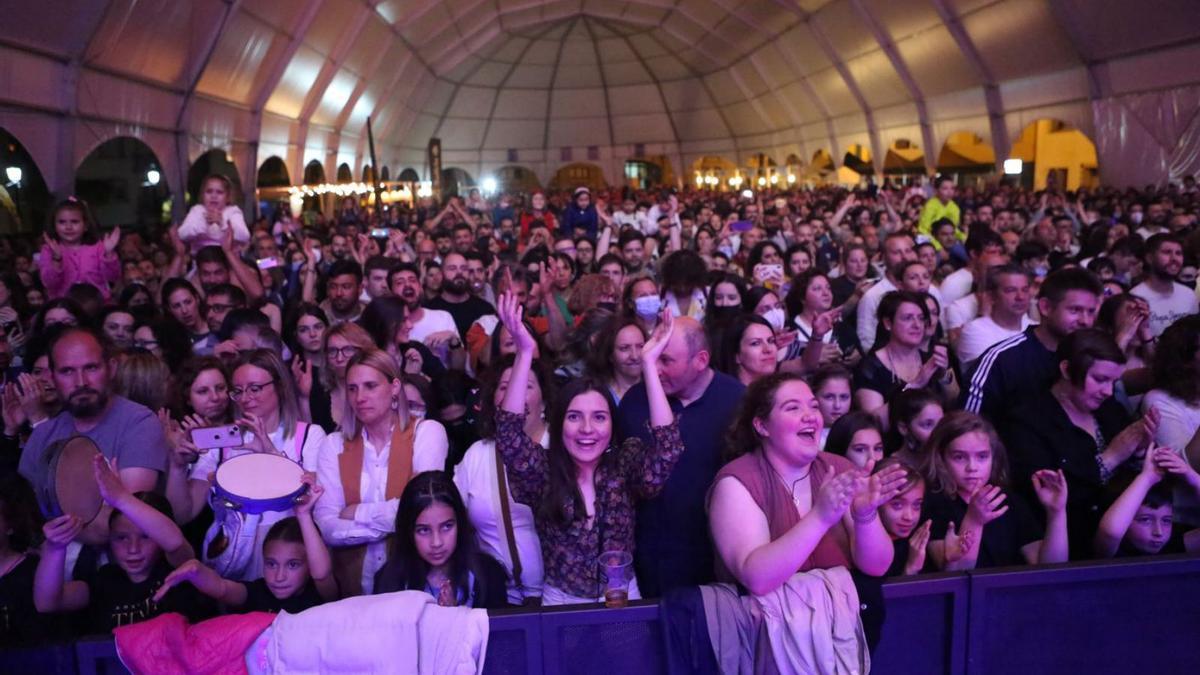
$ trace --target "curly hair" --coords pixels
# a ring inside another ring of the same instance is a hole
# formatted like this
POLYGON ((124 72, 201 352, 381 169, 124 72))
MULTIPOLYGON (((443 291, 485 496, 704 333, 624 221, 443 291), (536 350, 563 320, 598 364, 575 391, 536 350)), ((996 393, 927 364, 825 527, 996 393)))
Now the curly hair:
POLYGON ((922 457, 922 471, 931 492, 942 493, 952 497, 957 494, 957 486, 945 456, 953 442, 970 433, 979 432, 984 434, 988 439, 992 454, 992 464, 989 482, 992 486, 1006 487, 1008 479, 1008 462, 1005 448, 991 423, 979 415, 965 411, 954 411, 947 414, 936 426, 926 444, 922 457))
POLYGON ((1193 406, 1200 405, 1200 370, 1196 363, 1197 351, 1200 351, 1200 315, 1191 315, 1181 318, 1172 324, 1160 335, 1152 369, 1153 387, 1164 391, 1175 398, 1182 400, 1193 406))

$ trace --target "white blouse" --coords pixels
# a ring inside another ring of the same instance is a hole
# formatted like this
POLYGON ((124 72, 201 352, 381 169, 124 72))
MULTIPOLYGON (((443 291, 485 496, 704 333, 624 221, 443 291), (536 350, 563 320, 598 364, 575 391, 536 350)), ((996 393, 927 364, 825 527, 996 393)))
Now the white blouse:
MULTIPOLYGON (((507 496, 512 521, 513 537, 522 566, 521 582, 524 588, 519 590, 513 578, 513 562, 501 510, 494 438, 476 441, 469 449, 455 471, 454 481, 464 500, 471 523, 475 527, 482 550, 500 562, 509 574, 508 599, 511 604, 520 605, 526 597, 540 597, 542 593, 544 571, 539 539, 535 528, 533 511, 529 506, 515 502, 509 489, 507 496)), ((548 447, 550 434, 547 430, 541 440, 542 447, 548 447)))
MULTIPOLYGON (((319 452, 326 441, 326 434, 319 425, 307 424, 307 437, 303 431, 289 439, 284 439, 284 429, 282 425, 269 435, 274 447, 289 458, 301 464, 305 471, 313 471, 317 469, 319 452)), ((283 511, 270 511, 259 514, 245 514, 243 528, 253 528, 254 534, 250 563, 242 573, 236 575, 238 581, 252 581, 262 577, 262 546, 268 532, 275 523, 294 514, 294 509, 283 511)), ((254 451, 244 448, 219 450, 215 449, 202 452, 189 473, 190 480, 210 482, 220 462, 254 451)), ((247 444, 253 441, 253 433, 245 432, 243 442, 247 444)), ((206 554, 202 553, 204 562, 210 562, 206 554)))
MULTIPOLYGON (((368 544, 363 567, 362 587, 364 594, 371 594, 375 574, 387 560, 386 537, 394 531, 399 498, 385 499, 391 437, 390 432, 381 447, 363 430, 364 450, 363 469, 360 479, 361 502, 355 508, 353 520, 340 518, 346 505, 338 458, 344 449, 344 437, 340 431, 328 436, 320 452, 317 471, 319 482, 326 491, 314 507, 313 516, 328 545, 338 547, 368 544)), ((436 421, 424 420, 417 423, 414 436, 412 475, 431 470, 444 470, 448 449, 448 439, 444 427, 436 421)))

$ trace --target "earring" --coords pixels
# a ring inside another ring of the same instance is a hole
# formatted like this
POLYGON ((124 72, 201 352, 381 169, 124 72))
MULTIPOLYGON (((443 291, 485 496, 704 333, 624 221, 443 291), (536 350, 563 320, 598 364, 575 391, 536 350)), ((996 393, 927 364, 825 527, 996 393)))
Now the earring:
POLYGON ((391 401, 391 409, 396 412, 399 408, 399 397, 393 397, 391 401))

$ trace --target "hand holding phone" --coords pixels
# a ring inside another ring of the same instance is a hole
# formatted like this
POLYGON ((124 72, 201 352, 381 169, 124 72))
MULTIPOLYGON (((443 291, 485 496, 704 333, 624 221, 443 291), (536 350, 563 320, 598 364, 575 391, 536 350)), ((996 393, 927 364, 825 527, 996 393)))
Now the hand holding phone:
POLYGON ((190 438, 197 449, 202 450, 237 447, 243 444, 241 429, 238 424, 232 424, 213 427, 193 428, 190 433, 190 438))

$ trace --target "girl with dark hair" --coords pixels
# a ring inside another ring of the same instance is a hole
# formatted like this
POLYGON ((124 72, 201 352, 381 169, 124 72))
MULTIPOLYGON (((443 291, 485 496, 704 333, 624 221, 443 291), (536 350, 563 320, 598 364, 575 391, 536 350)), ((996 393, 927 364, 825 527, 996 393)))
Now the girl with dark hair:
POLYGON ((473 526, 458 490, 448 474, 441 471, 427 471, 414 476, 401 495, 395 521, 395 532, 388 561, 378 572, 375 579, 375 593, 384 593, 405 590, 423 590, 436 598, 439 606, 463 606, 488 609, 506 607, 505 570, 495 559, 479 550, 473 526))
POLYGON ((894 544, 894 558, 886 576, 912 576, 920 573, 926 569, 927 552, 932 524, 930 520, 921 521, 925 492, 925 480, 917 468, 900 457, 888 457, 875 465, 875 472, 883 471, 892 466, 900 466, 904 471, 904 483, 900 492, 879 509, 880 518, 894 544))
POLYGON ((325 490, 315 483, 315 474, 307 473, 303 479, 310 491, 296 504, 295 515, 276 521, 267 533, 262 545, 263 576, 253 581, 243 582, 225 579, 214 570, 195 559, 183 563, 166 577, 154 597, 156 601, 163 597, 174 587, 186 581, 203 594, 219 602, 224 607, 246 612, 296 613, 338 598, 337 584, 332 574, 330 555, 312 518, 312 507, 325 490))
POLYGON ((888 456, 899 453, 918 466, 921 462, 921 449, 938 423, 944 415, 944 409, 941 399, 929 389, 907 389, 896 395, 888 404, 888 419, 891 427, 885 438, 885 444, 888 456))
POLYGON ((771 241, 761 241, 755 245, 746 258, 744 269, 746 277, 754 284, 770 287, 776 290, 780 289, 784 281, 783 262, 783 251, 778 245, 771 241), (776 270, 772 267, 777 265, 782 269, 776 270))
POLYGON ((73 197, 56 205, 52 220, 43 237, 44 245, 41 251, 39 269, 41 280, 49 299, 62 298, 73 284, 83 283, 95 286, 102 294, 105 302, 110 298, 110 286, 121 278, 121 266, 116 251, 121 236, 119 228, 114 228, 101 238, 96 224, 86 203, 73 197))
POLYGON ((861 411, 854 411, 845 415, 835 422, 828 436, 824 450, 833 454, 845 457, 861 469, 870 466, 884 458, 883 430, 878 420, 874 415, 861 411))
POLYGON ((852 396, 851 383, 854 375, 842 365, 827 365, 818 370, 808 381, 817 401, 823 420, 823 427, 819 445, 824 449, 830 430, 835 422, 850 411, 852 404, 852 396))
POLYGON ((690 250, 685 249, 671 252, 660 262, 660 277, 664 291, 663 303, 676 316, 689 316, 703 322, 706 310, 705 284, 707 273, 707 266, 699 254, 690 250))
MULTIPOLYGON (((633 554, 634 507, 637 501, 658 495, 684 449, 679 429, 658 375, 657 361, 667 344, 673 328, 673 315, 666 310, 642 352, 643 380, 647 391, 654 444, 648 447, 634 437, 617 446, 614 431, 615 406, 604 383, 591 378, 574 379, 559 394, 549 417, 550 437, 548 450, 526 435, 526 395, 533 359, 534 340, 521 321, 521 307, 511 292, 501 296, 498 315, 513 335, 518 349, 512 375, 497 418, 496 444, 509 473, 514 499, 536 508, 535 518, 546 568, 543 605, 595 602, 603 595, 598 560, 602 553, 621 552, 633 554)), ((629 588, 629 599, 640 597, 635 580, 629 588)))
POLYGON ((923 508, 932 522, 929 553, 937 570, 958 571, 998 566, 1066 562, 1069 550, 1067 522, 1068 494, 1067 480, 1062 470, 1039 470, 1030 479, 1032 491, 1046 514, 1044 532, 1023 497, 1003 491, 1008 487, 1008 458, 1004 447, 991 424, 981 416, 965 411, 954 411, 942 419, 929 439, 924 473, 928 488, 923 508))

